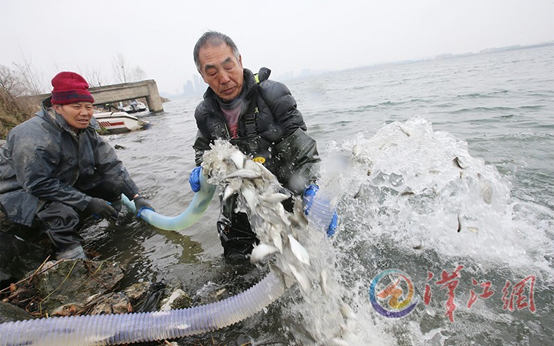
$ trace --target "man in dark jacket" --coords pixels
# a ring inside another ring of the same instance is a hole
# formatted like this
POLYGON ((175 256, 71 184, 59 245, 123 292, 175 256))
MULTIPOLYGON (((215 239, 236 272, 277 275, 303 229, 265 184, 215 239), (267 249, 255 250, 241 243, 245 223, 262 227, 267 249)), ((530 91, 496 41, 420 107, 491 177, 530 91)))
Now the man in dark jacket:
MULTIPOLYGON (((317 173, 316 165, 319 160, 315 140, 306 134, 306 125, 293 97, 285 84, 269 80, 270 70, 264 67, 256 74, 243 68, 240 54, 234 42, 226 35, 216 32, 207 32, 198 41, 194 49, 194 58, 198 71, 209 87, 204 95, 204 100, 197 106, 195 114, 198 130, 197 138, 194 144, 196 165, 200 166, 204 152, 215 139, 227 139, 245 153, 274 173, 282 185, 295 195, 300 195, 310 184, 315 182, 317 173)), ((221 215, 217 225, 226 260, 233 262, 239 261, 247 258, 257 240, 245 213, 235 213, 236 198, 229 198, 222 205, 221 215)), ((199 188, 200 167, 196 167, 191 174, 191 186, 196 192, 199 188)))
POLYGON ((73 72, 61 72, 52 79, 53 90, 52 96, 43 102, 43 109, 32 118, 10 130, 6 144, 0 149, 0 204, 9 221, 29 227, 37 226, 46 234, 56 250, 56 258, 85 258, 81 243, 82 239, 77 232, 81 214, 90 214, 105 218, 117 217, 117 212, 111 204, 118 202, 122 193, 135 202, 137 209, 146 208, 152 209, 149 203, 139 195, 137 187, 116 155, 114 149, 99 136, 91 124, 94 100, 83 77, 73 72))

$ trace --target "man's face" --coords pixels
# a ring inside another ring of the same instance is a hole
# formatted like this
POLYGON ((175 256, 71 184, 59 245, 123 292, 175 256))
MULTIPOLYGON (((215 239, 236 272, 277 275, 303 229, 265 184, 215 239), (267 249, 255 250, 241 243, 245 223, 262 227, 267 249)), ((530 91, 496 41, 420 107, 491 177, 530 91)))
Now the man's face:
POLYGON ((201 48, 199 52, 200 72, 203 79, 220 98, 226 101, 229 101, 235 98, 241 93, 243 84, 243 70, 241 56, 237 59, 234 55, 231 48, 227 44, 223 43, 215 46, 208 44, 201 48))
POLYGON ((92 116, 93 116, 93 104, 89 102, 81 102, 64 105, 59 105, 55 104, 54 108, 57 113, 61 115, 70 126, 76 129, 84 129, 88 126, 92 116))

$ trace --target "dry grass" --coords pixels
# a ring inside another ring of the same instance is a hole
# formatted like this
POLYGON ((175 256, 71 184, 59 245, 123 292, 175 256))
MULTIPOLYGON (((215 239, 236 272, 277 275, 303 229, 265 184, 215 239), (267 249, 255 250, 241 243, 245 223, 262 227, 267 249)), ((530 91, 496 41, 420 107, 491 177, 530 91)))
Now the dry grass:
POLYGON ((0 87, 0 139, 6 139, 8 132, 14 127, 20 123, 30 118, 36 110, 36 107, 29 103, 20 99, 17 99, 4 89, 0 87))

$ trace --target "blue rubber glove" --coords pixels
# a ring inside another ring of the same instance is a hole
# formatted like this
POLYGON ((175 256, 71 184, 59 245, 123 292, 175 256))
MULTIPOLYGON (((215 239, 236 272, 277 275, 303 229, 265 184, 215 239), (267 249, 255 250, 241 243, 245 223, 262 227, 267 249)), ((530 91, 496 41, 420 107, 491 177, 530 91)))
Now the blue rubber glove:
POLYGON ((319 188, 318 186, 314 184, 309 184, 304 191, 303 198, 304 209, 305 215, 308 215, 313 203, 314 198, 319 188))
MULTIPOLYGON (((327 234, 329 238, 334 234, 338 224, 338 215, 335 210, 330 210, 329 200, 317 200, 317 205, 318 203, 317 209, 311 216, 318 219, 327 219, 332 218, 327 228, 327 234), (330 214, 332 211, 332 216, 330 214)), ((306 216, 309 216, 311 210, 314 205, 314 199, 319 188, 316 184, 310 184, 305 190, 303 196, 304 212, 306 216)))
POLYGON ((199 191, 201 187, 200 180, 201 173, 202 171, 202 167, 200 166, 196 166, 191 172, 189 179, 189 183, 193 192, 195 192, 195 193, 199 191))
POLYGON ((334 211, 332 219, 327 230, 327 236, 330 237, 334 235, 337 227, 338 225, 338 215, 336 211, 334 211))

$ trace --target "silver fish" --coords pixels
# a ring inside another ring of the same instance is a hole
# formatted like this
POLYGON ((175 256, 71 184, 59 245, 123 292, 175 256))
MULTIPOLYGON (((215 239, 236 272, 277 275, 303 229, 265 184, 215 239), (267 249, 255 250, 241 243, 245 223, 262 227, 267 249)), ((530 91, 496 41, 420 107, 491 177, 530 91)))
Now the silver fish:
POLYGON ((251 160, 246 160, 244 163, 244 169, 251 170, 258 173, 262 174, 260 166, 261 167, 262 167, 261 165, 251 160))
POLYGON ((283 252, 283 248, 281 235, 279 231, 275 227, 271 226, 269 231, 272 241, 275 246, 279 251, 281 253, 283 252))
POLYGON ((238 178, 234 178, 229 181, 229 183, 225 188, 223 196, 223 201, 224 201, 235 193, 239 191, 242 185, 242 180, 238 178))
POLYGON ((256 207, 258 203, 258 198, 257 196, 254 188, 243 183, 243 185, 241 188, 241 193, 245 200, 250 210, 255 210, 256 207))
POLYGON ((233 189, 230 185, 227 185, 224 191, 224 193, 222 199, 224 201, 231 196, 232 196, 235 191, 233 189))
POLYGON ((307 251, 293 236, 289 234, 288 236, 290 247, 291 250, 295 257, 301 262, 307 265, 311 264, 310 263, 309 259, 309 255, 307 251))
POLYGON ((293 275, 304 291, 308 291, 310 287, 310 282, 306 275, 298 270, 295 266, 289 263, 287 263, 288 266, 293 275))
POLYGON ((320 281, 322 292, 326 295, 328 295, 327 280, 327 273, 325 269, 323 269, 320 274, 320 281))
POLYGON ((230 158, 237 168, 237 169, 241 169, 245 167, 244 166, 245 155, 241 152, 237 150, 232 153, 231 152, 230 158))
POLYGON ((280 203, 280 202, 289 198, 289 196, 285 194, 279 193, 267 193, 262 195, 262 199, 267 202, 271 204, 276 203, 280 203))
POLYGON ((353 319, 357 316, 356 315, 350 306, 344 303, 343 302, 340 306, 340 311, 343 317, 348 320, 349 319, 353 319))
POLYGON ((252 170, 243 169, 239 169, 225 176, 225 179, 233 178, 235 177, 249 179, 253 179, 260 178, 261 174, 252 170))
POLYGON ((261 261, 264 258, 269 255, 278 251, 278 249, 277 248, 267 244, 261 243, 259 245, 255 246, 251 253, 250 260, 253 263, 261 261))

